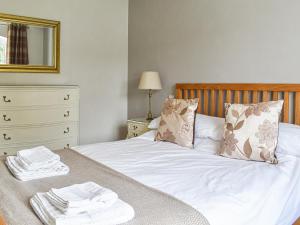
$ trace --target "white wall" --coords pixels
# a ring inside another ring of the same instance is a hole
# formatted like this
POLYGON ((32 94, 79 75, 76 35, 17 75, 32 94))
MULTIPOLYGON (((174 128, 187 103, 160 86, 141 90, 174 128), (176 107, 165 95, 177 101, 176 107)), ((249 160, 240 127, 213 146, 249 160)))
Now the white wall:
POLYGON ((178 82, 257 82, 300 83, 300 31, 299 27, 300 15, 300 0, 285 1, 279 0, 250 0, 246 1, 234 0, 130 0, 129 13, 129 101, 128 108, 129 117, 145 115, 147 110, 147 95, 137 89, 138 81, 140 74, 143 70, 158 70, 161 74, 164 90, 154 93, 153 98, 154 102, 153 107, 156 114, 160 112, 162 100, 174 91, 174 85, 178 82))
POLYGON ((114 140, 124 135, 124 128, 127 117, 127 78, 128 36, 128 0, 91 0, 87 1, 77 0, 25 0, 0 0, 1 12, 5 13, 49 19, 57 20, 61 21, 61 74, 22 74, 0 73, 0 85, 32 85, 37 84, 52 85, 71 84, 80 85, 81 89, 80 124, 80 140, 81 144, 101 141, 114 140))

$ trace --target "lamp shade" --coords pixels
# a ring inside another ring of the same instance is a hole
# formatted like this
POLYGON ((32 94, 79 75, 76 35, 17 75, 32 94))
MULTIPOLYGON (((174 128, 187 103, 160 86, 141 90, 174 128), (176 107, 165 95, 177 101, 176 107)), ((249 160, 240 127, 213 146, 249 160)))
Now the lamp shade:
POLYGON ((138 88, 140 89, 147 90, 158 90, 162 89, 159 73, 157 72, 150 71, 146 71, 142 73, 140 81, 138 88))

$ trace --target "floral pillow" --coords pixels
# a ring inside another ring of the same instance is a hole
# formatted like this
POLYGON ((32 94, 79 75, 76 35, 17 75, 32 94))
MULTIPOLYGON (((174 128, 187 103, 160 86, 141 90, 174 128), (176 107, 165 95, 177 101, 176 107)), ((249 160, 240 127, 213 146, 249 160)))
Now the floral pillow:
POLYGON ((169 98, 165 100, 162 112, 161 113, 161 118, 159 126, 157 132, 155 140, 158 141, 166 141, 178 144, 180 146, 192 148, 193 146, 195 114, 198 104, 198 99, 173 99, 169 98))
POLYGON ((278 163, 275 155, 275 151, 277 144, 279 120, 282 108, 283 102, 282 100, 278 101, 273 101, 247 105, 239 104, 225 104, 226 109, 225 116, 224 142, 219 154, 231 158, 248 160, 263 161, 271 163, 278 163))

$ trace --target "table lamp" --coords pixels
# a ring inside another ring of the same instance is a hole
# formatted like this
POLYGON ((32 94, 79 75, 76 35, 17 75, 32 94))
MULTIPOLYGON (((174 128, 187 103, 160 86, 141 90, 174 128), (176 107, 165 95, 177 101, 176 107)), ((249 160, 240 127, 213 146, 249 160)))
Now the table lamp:
POLYGON ((151 104, 152 90, 161 90, 162 88, 159 74, 158 72, 150 71, 146 71, 142 73, 139 84, 138 89, 144 90, 148 90, 149 103, 149 107, 148 111, 147 120, 152 120, 153 118, 151 110, 151 104))

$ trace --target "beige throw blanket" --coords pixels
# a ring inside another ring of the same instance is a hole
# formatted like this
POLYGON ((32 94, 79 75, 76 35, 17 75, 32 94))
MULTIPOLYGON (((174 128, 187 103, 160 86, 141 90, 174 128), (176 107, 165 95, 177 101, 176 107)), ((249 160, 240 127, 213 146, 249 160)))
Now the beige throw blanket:
POLYGON ((71 171, 69 175, 42 179, 33 181, 24 182, 16 180, 9 172, 4 162, 4 157, 1 158, 0 167, 0 211, 4 216, 8 225, 40 225, 42 224, 33 211, 29 203, 29 199, 37 192, 47 192, 51 187, 59 188, 77 183, 82 183, 88 181, 93 181, 102 186, 109 188, 118 193, 119 197, 130 204, 135 209, 135 218, 125 225, 210 225, 204 216, 196 210, 182 202, 166 194, 145 186, 122 174, 117 172, 74 151, 70 150, 62 150, 57 152, 61 157, 63 162, 69 166, 71 171))

